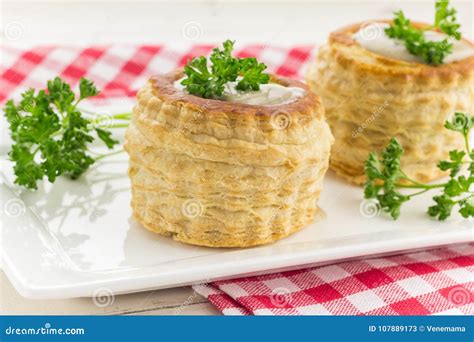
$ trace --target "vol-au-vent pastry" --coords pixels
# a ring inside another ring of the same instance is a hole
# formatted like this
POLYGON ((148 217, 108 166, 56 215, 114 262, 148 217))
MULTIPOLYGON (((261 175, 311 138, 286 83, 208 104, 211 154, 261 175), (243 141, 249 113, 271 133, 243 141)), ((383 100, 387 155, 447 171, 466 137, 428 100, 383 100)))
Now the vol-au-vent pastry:
MULTIPOLYGON (((427 29, 423 34, 426 41, 441 42, 437 45, 442 54, 445 44, 453 44, 441 64, 438 56, 418 51, 419 55, 409 52, 403 40, 390 38, 385 31, 392 22, 382 20, 351 25, 331 33, 327 44, 321 48, 315 62, 307 73, 307 83, 322 99, 328 121, 335 139, 331 154, 330 166, 337 173, 353 183, 364 184, 364 162, 371 151, 381 152, 391 138, 395 137, 406 150, 402 160, 402 167, 412 179, 424 182, 430 181, 445 175, 436 165, 438 161, 448 159, 448 151, 464 146, 463 137, 443 127, 445 122, 455 111, 473 112, 474 96, 474 45, 466 39, 454 39, 441 32, 427 29), (432 64, 425 62, 431 59, 432 64)), ((429 26, 413 22, 415 29, 425 28, 429 26)))
MULTIPOLYGON (((241 91, 236 89, 236 81, 227 83, 219 98, 205 98, 189 94, 183 87, 184 71, 177 71, 153 77, 137 95, 138 102, 134 109, 132 122, 126 133, 125 149, 130 156, 129 176, 131 180, 133 216, 147 229, 186 243, 214 247, 245 247, 273 242, 301 229, 313 221, 318 210, 317 201, 322 188, 322 181, 329 164, 329 152, 333 139, 319 98, 300 82, 271 75, 268 84, 261 84, 259 90, 241 91)), ((207 95, 214 89, 196 86, 195 90, 207 95)))

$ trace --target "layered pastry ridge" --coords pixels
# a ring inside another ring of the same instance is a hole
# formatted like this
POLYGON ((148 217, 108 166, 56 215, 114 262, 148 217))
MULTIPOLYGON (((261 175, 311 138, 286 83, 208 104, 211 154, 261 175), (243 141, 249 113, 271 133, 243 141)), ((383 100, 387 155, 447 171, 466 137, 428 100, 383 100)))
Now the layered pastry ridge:
MULTIPOLYGON (((397 138, 406 151, 402 159, 402 167, 409 176, 419 181, 426 182, 446 175, 436 167, 437 162, 448 158, 448 151, 463 147, 463 136, 444 128, 445 121, 457 111, 473 112, 474 94, 474 56, 468 56, 460 60, 436 66, 432 66, 414 61, 398 60, 372 52, 362 47, 354 38, 354 34, 369 23, 364 22, 346 27, 331 34, 328 43, 321 48, 315 61, 307 75, 307 81, 312 89, 322 98, 327 118, 335 138, 335 142, 332 149, 330 165, 337 173, 353 183, 362 184, 365 180, 363 164, 371 151, 381 152, 392 137, 397 138)), ((463 40, 464 43, 474 48, 473 43, 463 40)), ((376 23, 385 24, 390 21, 377 21, 376 23)), ((417 27, 425 26, 416 22, 417 27)), ((383 30, 378 34, 385 34, 383 30)))
POLYGON ((134 217, 148 229, 186 243, 215 247, 244 247, 273 242, 298 230, 313 221, 324 175, 328 167, 329 153, 333 138, 324 117, 324 111, 319 99, 300 82, 281 78, 272 77, 271 81, 289 87, 297 87, 304 90, 304 95, 284 104, 264 106, 205 99, 190 95, 173 84, 183 76, 181 70, 155 77, 137 94, 138 102, 134 109, 132 122, 126 133, 125 149, 130 156, 129 176, 132 184, 132 205, 134 217))

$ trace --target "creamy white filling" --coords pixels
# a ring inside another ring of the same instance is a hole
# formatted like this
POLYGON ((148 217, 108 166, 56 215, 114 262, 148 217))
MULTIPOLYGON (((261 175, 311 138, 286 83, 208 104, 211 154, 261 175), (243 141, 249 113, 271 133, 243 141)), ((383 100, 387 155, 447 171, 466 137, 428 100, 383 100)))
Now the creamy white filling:
MULTIPOLYGON (((420 57, 410 54, 406 48, 403 41, 395 39, 389 38, 384 31, 385 28, 389 27, 389 24, 383 23, 375 23, 364 27, 354 34, 353 37, 362 47, 372 52, 394 59, 406 61, 423 63, 423 61, 420 57)), ((474 55, 474 48, 463 40, 459 41, 450 37, 449 41, 453 44, 452 52, 444 58, 444 63, 449 63, 461 60, 474 55)), ((440 41, 448 37, 446 34, 433 31, 425 31, 425 39, 433 41, 440 41)))
MULTIPOLYGON (((221 100, 237 103, 241 103, 253 105, 279 105, 289 103, 304 95, 304 89, 297 87, 287 87, 274 83, 264 84, 260 85, 260 89, 257 91, 241 91, 235 89, 237 82, 228 82, 225 87, 221 100)), ((181 83, 181 79, 174 82, 175 87, 184 91, 184 87, 181 83)))

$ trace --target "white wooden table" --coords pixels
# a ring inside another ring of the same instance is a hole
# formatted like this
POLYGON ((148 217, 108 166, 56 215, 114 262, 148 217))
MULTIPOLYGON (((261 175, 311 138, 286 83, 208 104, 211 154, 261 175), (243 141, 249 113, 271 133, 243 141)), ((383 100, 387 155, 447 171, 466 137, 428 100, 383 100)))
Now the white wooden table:
MULTIPOLYGON (((185 44, 200 42, 218 42, 228 38, 236 39, 240 43, 261 42, 278 45, 310 44, 324 42, 329 32, 348 23, 374 18, 392 17, 392 12, 401 8, 411 17, 430 22, 433 17, 434 0, 379 0, 365 1, 349 0, 327 1, 291 1, 275 3, 271 1, 223 1, 215 0, 142 2, 88 1, 49 2, 44 0, 25 3, 21 0, 2 1, 1 29, 0 38, 1 43, 28 46, 43 44, 97 44, 124 43, 139 44, 143 43, 154 44, 171 42, 185 44), (199 31, 196 37, 184 37, 183 30, 191 21, 199 31), (20 30, 13 41, 6 36, 7 27, 20 30)), ((95 305, 91 298, 84 298, 61 300, 29 300, 22 297, 16 292, 4 274, 0 272, 0 314, 106 314, 155 315, 214 315, 219 313, 208 301, 187 287, 116 296, 111 304, 103 307, 95 305)), ((473 7, 472 0, 451 1, 458 10, 458 17, 463 26, 463 32, 469 37, 473 37, 473 7)))
POLYGON ((113 300, 109 300, 96 304, 92 298, 80 298, 57 300, 32 300, 21 297, 12 286, 2 271, 0 274, 0 314, 5 315, 219 315, 220 313, 203 297, 194 292, 191 287, 184 287, 155 291, 150 291, 132 294, 114 296, 113 300))

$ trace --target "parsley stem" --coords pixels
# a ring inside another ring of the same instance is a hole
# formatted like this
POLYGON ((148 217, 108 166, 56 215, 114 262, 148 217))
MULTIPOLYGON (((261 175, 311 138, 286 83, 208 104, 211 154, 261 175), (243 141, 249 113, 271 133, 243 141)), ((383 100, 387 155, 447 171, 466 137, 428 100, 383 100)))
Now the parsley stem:
POLYGON ((410 198, 411 198, 418 195, 422 194, 432 189, 429 188, 427 188, 423 190, 418 192, 413 193, 407 196, 410 198))
POLYGON ((102 118, 106 120, 109 119, 129 120, 131 119, 132 112, 125 112, 112 115, 103 115, 105 114, 100 115, 100 114, 93 111, 87 109, 81 108, 80 111, 94 116, 95 118, 100 120, 102 118))
POLYGON ((456 204, 465 202, 474 197, 474 194, 470 194, 470 195, 455 201, 453 201, 455 204, 456 202, 456 204))
MULTIPOLYGON (((402 170, 400 170, 401 175, 402 173, 403 178, 417 186, 413 186, 416 188, 421 187, 423 188, 426 187, 426 184, 421 183, 411 178, 402 170)), ((399 186, 403 187, 402 185, 399 186)))
POLYGON ((105 154, 103 154, 95 158, 96 161, 104 158, 118 154, 124 152, 124 150, 122 149, 115 151, 105 154))
POLYGON ((121 113, 113 115, 112 118, 116 119, 129 120, 130 120, 132 113, 128 112, 124 113, 121 113))
POLYGON ((79 97, 75 102, 72 107, 72 111, 76 110, 76 109, 78 105, 82 100, 84 98, 79 97))
POLYGON ((469 154, 471 150, 470 148, 469 137, 469 130, 468 132, 464 134, 464 138, 465 142, 466 152, 469 154))
POLYGON ((446 186, 446 183, 434 184, 430 185, 428 184, 424 184, 416 182, 416 184, 409 185, 405 184, 395 183, 396 187, 412 189, 424 189, 428 190, 432 189, 441 188, 446 186))
POLYGON ((126 128, 130 125, 127 123, 117 123, 119 124, 105 125, 105 127, 110 129, 115 128, 126 128))

